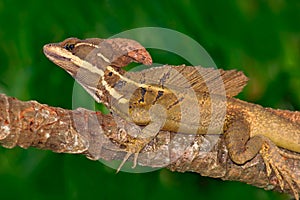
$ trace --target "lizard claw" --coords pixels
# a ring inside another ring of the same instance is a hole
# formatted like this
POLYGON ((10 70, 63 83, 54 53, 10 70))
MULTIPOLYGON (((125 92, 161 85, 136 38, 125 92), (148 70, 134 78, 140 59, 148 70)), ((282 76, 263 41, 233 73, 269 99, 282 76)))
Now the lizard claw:
MULTIPOLYGON (((132 142, 127 143, 127 153, 123 159, 116 172, 117 174, 132 154, 134 154, 133 163, 132 169, 133 168, 135 168, 137 164, 138 155, 149 143, 155 137, 159 131, 158 126, 160 129, 161 125, 153 122, 149 124, 142 130, 142 136, 144 137, 138 137, 133 139, 132 142)), ((126 130, 124 133, 124 136, 126 136, 126 130)), ((161 121, 158 122, 161 123, 161 121)))
POLYGON ((296 200, 299 200, 299 194, 298 190, 300 189, 300 179, 299 175, 292 171, 291 169, 287 168, 285 161, 287 157, 291 158, 295 158, 297 156, 291 156, 287 154, 283 151, 281 150, 270 141, 265 141, 260 152, 266 166, 267 175, 269 178, 272 172, 273 171, 280 187, 283 191, 285 182, 286 182, 292 191, 294 196, 296 200))
POLYGON ((116 173, 118 173, 121 169, 125 163, 129 158, 132 154, 131 152, 127 152, 127 153, 123 159, 121 163, 117 169, 116 173))
POLYGON ((129 158, 133 153, 134 155, 134 156, 132 168, 134 169, 136 167, 137 163, 138 155, 140 153, 135 153, 127 152, 127 153, 123 159, 121 163, 117 169, 116 173, 118 173, 129 158))

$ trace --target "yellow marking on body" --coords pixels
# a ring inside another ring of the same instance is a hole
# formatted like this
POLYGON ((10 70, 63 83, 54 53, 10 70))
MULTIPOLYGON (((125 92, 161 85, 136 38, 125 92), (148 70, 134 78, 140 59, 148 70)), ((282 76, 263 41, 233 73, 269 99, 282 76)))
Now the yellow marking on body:
POLYGON ((128 101, 128 100, 122 97, 124 96, 119 93, 113 88, 105 81, 104 77, 102 77, 102 81, 101 82, 102 84, 109 93, 110 95, 116 99, 121 103, 127 103, 128 101))
POLYGON ((120 77, 120 79, 121 79, 127 82, 128 83, 132 84, 138 87, 148 87, 148 85, 139 83, 127 78, 128 77, 125 77, 120 74, 116 71, 115 71, 113 67, 109 66, 107 66, 107 70, 108 70, 114 74, 120 77))

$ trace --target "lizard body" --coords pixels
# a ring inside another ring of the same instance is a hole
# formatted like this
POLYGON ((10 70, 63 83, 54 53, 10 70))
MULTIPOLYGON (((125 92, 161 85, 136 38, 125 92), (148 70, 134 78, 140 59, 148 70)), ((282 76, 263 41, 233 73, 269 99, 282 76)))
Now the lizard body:
MULTIPOLYGON (((287 172, 280 176, 285 170, 284 163, 274 163, 269 148, 277 149, 271 152, 280 153, 276 146, 300 153, 300 120, 293 120, 294 115, 299 119, 300 114, 287 111, 274 110, 240 100, 233 97, 241 91, 248 80, 243 73, 232 70, 228 71, 186 66, 166 66, 148 69, 138 72, 126 72, 120 68, 132 62, 138 62, 151 65, 152 60, 150 55, 141 45, 134 41, 126 39, 91 39, 81 40, 72 37, 60 43, 44 45, 44 52, 49 59, 64 69, 76 79, 97 102, 102 102, 114 112, 127 120, 131 120, 137 124, 152 127, 149 132, 153 132, 150 139, 160 130, 192 134, 224 134, 230 157, 236 164, 243 164, 254 157, 260 152, 266 164, 268 175, 273 168, 280 182, 283 176, 289 177, 285 178, 298 199, 298 193, 293 185, 295 184, 300 188, 299 180, 291 176, 292 172, 287 172), (151 114, 154 105, 160 105, 161 107, 151 114), (150 125, 155 121, 162 124, 150 125)), ((128 147, 128 152, 137 153, 151 140, 142 140, 128 147)))
MULTIPOLYGON (((196 95, 198 99, 197 101, 202 103, 198 105, 202 115, 200 117, 197 121, 190 120, 187 124, 184 124, 185 133, 191 133, 195 132, 198 134, 223 134, 234 121, 243 120, 244 125, 249 127, 248 134, 250 134, 250 138, 256 135, 264 135, 270 139, 278 146, 300 153, 300 124, 296 123, 291 123, 288 118, 275 114, 271 108, 267 109, 261 106, 230 97, 224 99, 215 94, 206 95, 202 93, 197 93, 196 95), (226 106, 226 115, 223 130, 217 128, 212 132, 206 132, 210 122, 211 108, 210 98, 217 99, 215 103, 226 106)), ((131 111, 131 117, 136 124, 143 125, 147 125, 151 120, 149 114, 150 107, 155 104, 151 102, 144 102, 144 105, 136 106, 139 108, 131 111)), ((162 129, 175 132, 178 132, 179 126, 181 119, 179 106, 177 107, 171 107, 166 106, 174 116, 168 115, 166 116, 170 116, 162 129)), ((172 94, 170 93, 164 96, 167 99, 171 99, 172 94)), ((139 100, 135 101, 136 105, 139 101, 139 100)), ((155 97, 149 99, 155 100, 155 97)), ((156 101, 157 104, 162 102, 156 101)), ((185 98, 189 98, 187 95, 185 98)))

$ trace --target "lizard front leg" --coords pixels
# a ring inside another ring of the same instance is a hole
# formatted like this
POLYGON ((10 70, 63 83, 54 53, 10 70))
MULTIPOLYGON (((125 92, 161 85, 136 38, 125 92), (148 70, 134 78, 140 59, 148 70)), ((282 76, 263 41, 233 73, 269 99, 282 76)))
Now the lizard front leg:
POLYGON ((150 123, 143 127, 142 126, 141 132, 138 133, 140 134, 127 132, 126 130, 122 130, 121 134, 123 139, 125 140, 120 140, 120 138, 117 139, 119 144, 124 147, 127 153, 123 159, 117 170, 118 173, 120 171, 122 167, 132 154, 134 156, 133 160, 133 164, 132 168, 135 168, 137 164, 137 160, 140 152, 155 138, 161 129, 165 122, 166 116, 166 112, 164 112, 164 108, 160 105, 156 104, 151 107, 149 111, 150 123))
POLYGON ((250 125, 247 121, 242 118, 235 118, 233 121, 233 118, 226 128, 224 132, 225 142, 228 149, 229 155, 232 161, 238 164, 243 164, 252 159, 259 153, 262 157, 266 166, 267 175, 269 178, 273 170, 279 185, 283 190, 285 181, 289 186, 294 194, 295 199, 299 199, 298 189, 300 191, 300 177, 294 172, 290 169, 286 167, 286 158, 288 157, 294 159, 296 157, 285 156, 288 155, 278 148, 270 139, 265 136, 261 135, 256 135, 250 138, 250 125))

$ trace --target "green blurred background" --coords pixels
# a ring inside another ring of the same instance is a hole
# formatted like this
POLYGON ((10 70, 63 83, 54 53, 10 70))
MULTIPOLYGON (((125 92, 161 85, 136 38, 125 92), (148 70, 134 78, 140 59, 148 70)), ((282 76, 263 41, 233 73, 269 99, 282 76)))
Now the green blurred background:
MULTIPOLYGON (((219 68, 243 70, 250 78, 250 82, 239 97, 245 100, 276 108, 299 110, 300 106, 300 3, 296 0, 287 2, 283 0, 245 1, 234 0, 226 1, 193 1, 183 0, 174 2, 168 1, 98 1, 46 1, 30 0, 26 1, 10 0, 0 0, 0 91, 23 100, 34 100, 51 105, 71 109, 73 81, 71 77, 46 59, 42 52, 42 46, 47 43, 60 41, 72 35, 79 38, 96 37, 106 38, 123 31, 140 27, 151 26, 169 28, 184 33, 199 42, 209 52, 219 68)), ((285 195, 265 191, 239 182, 225 182, 191 173, 174 173, 164 169, 150 173, 142 174, 115 173, 115 171, 98 162, 90 161, 83 156, 58 154, 32 149, 24 150, 17 147, 11 150, 0 148, 0 199, 145 199, 288 199, 285 195)), ((153 52, 153 59, 157 62, 164 63, 181 64, 182 60, 157 52, 153 52)))

